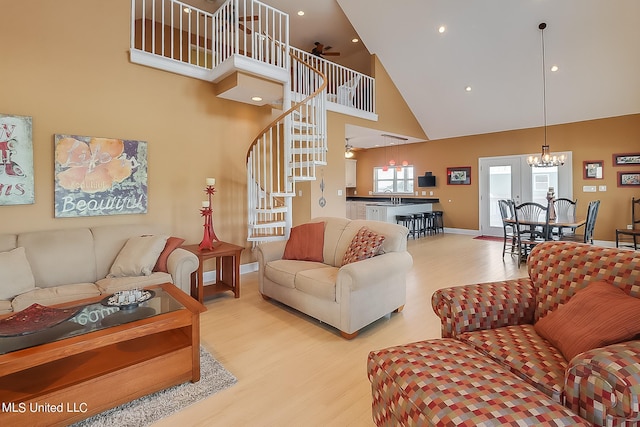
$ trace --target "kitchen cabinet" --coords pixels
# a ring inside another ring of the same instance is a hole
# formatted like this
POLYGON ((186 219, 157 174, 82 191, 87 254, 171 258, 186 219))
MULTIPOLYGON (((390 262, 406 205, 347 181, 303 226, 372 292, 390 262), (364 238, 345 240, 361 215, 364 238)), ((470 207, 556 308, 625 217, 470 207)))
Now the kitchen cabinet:
POLYGON ((345 159, 345 187, 350 188, 356 187, 356 170, 357 160, 353 159, 345 159))

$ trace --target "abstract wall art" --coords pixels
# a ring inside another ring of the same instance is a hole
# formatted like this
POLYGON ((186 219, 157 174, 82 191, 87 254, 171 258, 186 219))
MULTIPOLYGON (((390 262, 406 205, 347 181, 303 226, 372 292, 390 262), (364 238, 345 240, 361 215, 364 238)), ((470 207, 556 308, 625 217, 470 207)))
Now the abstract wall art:
POLYGON ((147 212, 147 144, 143 141, 56 134, 54 138, 55 148, 55 198, 55 217, 76 217, 123 214, 141 214, 147 212))

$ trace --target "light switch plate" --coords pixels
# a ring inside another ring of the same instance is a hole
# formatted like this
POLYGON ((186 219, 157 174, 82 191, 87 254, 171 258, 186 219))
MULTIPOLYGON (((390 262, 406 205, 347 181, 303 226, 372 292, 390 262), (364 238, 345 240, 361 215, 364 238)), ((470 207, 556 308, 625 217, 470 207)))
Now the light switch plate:
POLYGON ((596 186, 583 186, 583 192, 596 192, 596 186))
POLYGON ((603 192, 607 191, 607 189, 606 185, 600 185, 599 187, 599 191, 603 192))
POLYGON ((343 194, 343 190, 339 189, 337 191, 337 195, 340 196, 344 195, 343 194))

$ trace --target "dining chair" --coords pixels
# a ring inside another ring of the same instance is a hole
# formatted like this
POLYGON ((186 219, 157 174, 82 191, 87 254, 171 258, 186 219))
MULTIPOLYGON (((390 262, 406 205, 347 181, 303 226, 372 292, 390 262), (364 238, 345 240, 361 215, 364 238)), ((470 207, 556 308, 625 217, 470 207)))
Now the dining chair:
POLYGON ((632 198, 632 202, 631 206, 632 210, 632 229, 616 229, 616 248, 622 242, 621 237, 631 237, 633 242, 633 246, 634 250, 637 250, 640 243, 640 198, 632 198))
POLYGON ((518 245, 518 256, 520 262, 526 261, 529 253, 534 246, 547 240, 549 235, 549 208, 534 202, 525 202, 514 207, 514 216, 516 224, 516 229, 518 245))
POLYGON ((596 200, 590 202, 588 206, 584 234, 580 235, 575 233, 560 235, 558 240, 567 241, 574 241, 593 244, 593 235, 598 212, 600 204, 600 200, 596 200))
POLYGON ((498 203, 502 221, 504 238, 502 256, 504 257, 507 252, 507 243, 509 242, 511 249, 507 253, 514 254, 519 254, 517 247, 517 242, 516 223, 506 221, 514 218, 514 211, 515 203, 511 200, 500 199, 498 203))
MULTIPOLYGON (((574 218, 576 214, 577 210, 577 199, 573 200, 566 198, 559 198, 554 201, 554 207, 556 215, 556 218, 574 218)), ((574 233, 576 228, 558 227, 557 234, 560 239, 565 232, 574 233)))

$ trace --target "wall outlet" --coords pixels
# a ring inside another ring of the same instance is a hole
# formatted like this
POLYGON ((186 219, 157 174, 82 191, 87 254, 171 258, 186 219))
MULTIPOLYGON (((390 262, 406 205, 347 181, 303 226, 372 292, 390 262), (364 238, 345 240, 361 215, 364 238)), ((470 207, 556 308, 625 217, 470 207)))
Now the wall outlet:
POLYGON ((301 197, 302 197, 302 190, 299 190, 298 192, 298 196, 301 197))
POLYGON ((371 191, 369 191, 368 194, 371 195, 374 193, 371 191))
POLYGON ((431 196, 435 195, 434 194, 433 191, 430 191, 429 194, 431 196))
POLYGON ((343 194, 343 190, 339 189, 338 191, 337 189, 337 194, 338 196, 342 196, 343 194))
POLYGON ((421 195, 425 196, 426 195, 426 191, 422 190, 421 193, 421 195))
POLYGON ((634 227, 630 224, 629 224, 625 227, 629 230, 632 230, 633 228, 634 227))
POLYGON ((596 186, 583 186, 583 192, 596 192, 596 186))
POLYGON ((415 196, 418 196, 418 191, 415 191, 415 196))
POLYGON ((607 189, 606 185, 600 185, 599 187, 599 191, 602 192, 608 191, 607 190, 607 189))
POLYGON ((357 190, 354 190, 353 193, 355 195, 357 195, 357 190))

